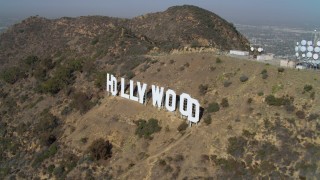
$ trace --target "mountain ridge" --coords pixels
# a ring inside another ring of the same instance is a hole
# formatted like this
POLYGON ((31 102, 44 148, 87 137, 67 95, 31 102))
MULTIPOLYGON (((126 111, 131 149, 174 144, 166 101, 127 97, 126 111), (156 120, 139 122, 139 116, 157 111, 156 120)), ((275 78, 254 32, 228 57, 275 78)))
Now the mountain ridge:
MULTIPOLYGON (((174 49, 182 48, 186 46, 197 47, 211 47, 223 50, 236 49, 247 49, 249 43, 232 25, 215 14, 200 8, 185 5, 172 7, 163 12, 151 13, 130 19, 117 18, 102 16, 84 16, 73 18, 64 17, 57 19, 48 19, 36 16, 30 17, 11 27, 5 32, 0 35, 0 62, 7 62, 15 59, 15 55, 19 55, 20 60, 23 53, 26 56, 30 55, 45 56, 60 51, 69 51, 80 54, 78 56, 93 56, 92 53, 97 53, 101 50, 99 57, 112 54, 112 46, 118 45, 113 41, 126 41, 121 39, 124 36, 112 37, 111 31, 118 31, 115 33, 123 33, 122 30, 131 34, 130 37, 138 44, 145 44, 140 48, 145 50, 141 52, 135 52, 138 54, 144 54, 155 48, 168 52, 174 49), (110 37, 110 41, 99 42, 99 39, 104 39, 106 35, 110 37), (15 50, 18 49, 19 53, 15 50)), ((123 44, 119 44, 116 51, 122 51, 125 49, 136 49, 133 47, 129 47, 123 44)))

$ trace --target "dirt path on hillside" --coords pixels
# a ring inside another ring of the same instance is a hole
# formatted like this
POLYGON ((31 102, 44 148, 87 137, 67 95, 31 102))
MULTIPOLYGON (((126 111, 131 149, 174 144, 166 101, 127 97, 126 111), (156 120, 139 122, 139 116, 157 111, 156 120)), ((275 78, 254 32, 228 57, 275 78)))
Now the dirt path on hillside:
MULTIPOLYGON (((154 155, 150 156, 144 160, 139 162, 139 163, 135 165, 135 167, 139 167, 143 165, 143 164, 147 164, 145 166, 148 168, 146 177, 143 179, 147 180, 151 179, 152 171, 153 167, 157 161, 160 156, 169 151, 173 148, 179 144, 188 137, 192 134, 190 130, 189 132, 185 134, 178 138, 175 142, 170 144, 170 145, 163 149, 161 149, 157 152, 154 155)), ((125 174, 121 175, 118 179, 129 179, 127 178, 130 174, 135 168, 131 168, 133 169, 128 170, 125 174)))

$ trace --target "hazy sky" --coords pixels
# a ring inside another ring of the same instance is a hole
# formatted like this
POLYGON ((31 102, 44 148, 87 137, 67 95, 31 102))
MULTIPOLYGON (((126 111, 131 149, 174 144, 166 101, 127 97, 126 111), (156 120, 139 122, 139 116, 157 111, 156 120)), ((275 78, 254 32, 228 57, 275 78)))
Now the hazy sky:
POLYGON ((272 24, 277 25, 281 24, 290 25, 295 24, 311 25, 316 27, 320 27, 320 0, 188 0, 184 1, 172 0, 114 0, 0 0, 0 17, 13 17, 17 16, 21 17, 25 17, 33 15, 38 15, 52 18, 66 16, 103 15, 121 17, 134 17, 145 13, 152 12, 162 11, 173 5, 178 5, 189 4, 199 6, 208 10, 212 11, 231 22, 235 23, 250 24, 272 24))

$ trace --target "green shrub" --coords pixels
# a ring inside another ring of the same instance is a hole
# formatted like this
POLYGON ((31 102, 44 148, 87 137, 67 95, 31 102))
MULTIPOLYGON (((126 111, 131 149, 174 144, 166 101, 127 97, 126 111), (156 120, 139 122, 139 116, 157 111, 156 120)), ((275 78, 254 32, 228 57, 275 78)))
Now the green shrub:
POLYGON ((94 81, 95 86, 99 88, 100 89, 102 89, 106 87, 106 82, 107 72, 103 71, 96 73, 95 78, 95 83, 94 81))
POLYGON ((210 65, 209 70, 212 71, 216 70, 216 67, 211 66, 210 65))
POLYGON ((36 68, 33 73, 33 75, 36 79, 40 81, 44 81, 47 75, 47 72, 45 68, 38 67, 40 68, 36 68))
POLYGON ((69 61, 66 65, 57 67, 56 71, 54 73, 53 77, 42 83, 40 85, 38 88, 39 91, 43 93, 47 93, 54 94, 58 93, 60 90, 69 85, 73 83, 74 79, 73 73, 76 71, 80 71, 82 68, 82 61, 78 60, 71 60, 73 61, 69 61))
POLYGON ((88 150, 91 156, 96 160, 104 159, 105 160, 111 157, 112 153, 112 145, 109 141, 105 141, 101 138, 92 142, 92 143, 88 148, 88 150))
POLYGON ((128 79, 132 79, 135 75, 135 73, 131 71, 127 71, 125 74, 126 78, 128 79))
POLYGON ((304 88, 305 93, 306 92, 310 92, 313 88, 313 86, 311 85, 305 85, 304 88))
POLYGON ((228 99, 227 98, 223 98, 221 104, 222 107, 229 107, 228 99))
POLYGON ((191 48, 201 47, 200 46, 200 44, 197 40, 193 40, 191 43, 191 48))
POLYGON ((208 106, 207 110, 209 113, 214 112, 216 112, 220 110, 220 107, 218 103, 214 102, 212 104, 211 102, 208 106))
POLYGON ((145 64, 144 63, 140 69, 140 72, 145 72, 150 66, 151 65, 145 64))
POLYGON ((216 59, 216 63, 218 64, 222 63, 222 61, 218 56, 216 59))
POLYGON ((264 94, 264 92, 260 91, 259 93, 258 91, 258 96, 263 96, 264 94))
POLYGON ((301 110, 299 110, 296 112, 296 116, 300 119, 305 119, 305 112, 301 110))
POLYGON ((273 95, 268 95, 265 99, 266 103, 271 106, 283 106, 281 105, 291 104, 291 100, 285 97, 277 98, 273 95))
POLYGON ((82 66, 82 72, 85 72, 87 76, 89 76, 95 72, 96 71, 96 67, 94 61, 90 59, 89 59, 85 61, 82 66))
POLYGON ((267 70, 265 69, 264 68, 261 72, 261 74, 267 74, 267 70))
POLYGON ((308 116, 308 121, 312 121, 318 119, 319 119, 320 115, 315 113, 313 113, 308 116))
POLYGON ((59 167, 55 167, 53 171, 53 173, 56 177, 61 178, 62 178, 65 172, 65 168, 62 166, 57 166, 59 167))
POLYGON ((281 73, 285 71, 285 69, 281 67, 279 67, 278 70, 279 73, 281 73))
POLYGON ((38 155, 35 159, 32 164, 33 167, 38 167, 44 160, 53 156, 57 153, 58 149, 58 146, 56 144, 52 144, 49 148, 38 155))
POLYGON ((25 77, 25 73, 18 67, 8 67, 10 68, 6 68, 1 72, 0 76, 4 81, 8 83, 13 84, 20 79, 24 77, 25 77))
POLYGON ((50 173, 48 174, 52 174, 55 168, 55 165, 52 164, 48 166, 47 171, 50 173))
POLYGON ((81 143, 86 144, 88 140, 88 138, 87 137, 83 137, 80 139, 81 143))
POLYGON ((262 74, 262 79, 267 79, 268 78, 268 74, 266 73, 264 74, 262 74))
POLYGON ((235 157, 242 157, 245 151, 245 148, 247 144, 247 140, 245 139, 241 136, 239 137, 232 137, 228 139, 228 143, 227 152, 231 155, 235 157))
POLYGON ((141 119, 135 122, 135 123, 138 127, 136 129, 135 134, 139 136, 140 138, 143 137, 147 139, 150 139, 152 135, 153 134, 160 131, 161 129, 161 128, 158 123, 158 120, 153 118, 152 118, 147 121, 142 119, 141 119))
POLYGON ((285 108, 288 113, 295 111, 295 106, 293 104, 289 103, 287 103, 286 105, 285 103, 285 108))
POLYGON ((28 66, 33 67, 34 66, 40 61, 38 57, 33 55, 29 56, 22 61, 28 66))
POLYGON ((38 62, 39 62, 39 58, 36 56, 32 55, 30 56, 29 56, 23 60, 24 63, 29 66, 33 66, 34 65, 38 62))
POLYGON ((224 81, 223 85, 224 83, 224 87, 228 87, 233 83, 229 81, 224 81))
POLYGON ((35 127, 35 131, 40 132, 49 132, 56 128, 59 124, 59 119, 48 111, 49 110, 46 110, 41 113, 41 116, 38 123, 37 123, 35 127))
POLYGON ((71 105, 71 107, 76 109, 80 111, 81 114, 84 114, 93 107, 94 104, 90 101, 90 98, 86 95, 87 94, 82 92, 78 92, 74 94, 73 93, 72 100, 70 107, 71 105))
POLYGON ((99 38, 97 37, 96 36, 93 40, 92 38, 91 45, 94 45, 98 43, 99 42, 99 38))
POLYGON ((240 78, 241 83, 242 82, 246 82, 248 79, 249 78, 245 75, 242 75, 240 78))
POLYGON ((186 122, 182 122, 178 127, 177 129, 181 134, 183 132, 188 128, 188 124, 186 122))
POLYGON ((242 135, 247 138, 255 138, 253 137, 257 134, 255 132, 251 133, 251 132, 247 130, 243 130, 242 135))
POLYGON ((206 125, 210 125, 212 123, 212 119, 210 115, 207 115, 204 119, 204 121, 206 125))
POLYGON ((313 101, 315 98, 315 92, 314 91, 310 93, 310 97, 313 101))
POLYGON ((61 84, 59 79, 55 78, 52 78, 40 84, 37 89, 38 89, 39 92, 46 93, 55 94, 59 92, 63 87, 63 84, 61 84))
POLYGON ((205 95, 207 93, 208 89, 208 85, 207 84, 205 85, 201 84, 201 86, 200 84, 198 88, 199 90, 199 94, 201 95, 205 95))

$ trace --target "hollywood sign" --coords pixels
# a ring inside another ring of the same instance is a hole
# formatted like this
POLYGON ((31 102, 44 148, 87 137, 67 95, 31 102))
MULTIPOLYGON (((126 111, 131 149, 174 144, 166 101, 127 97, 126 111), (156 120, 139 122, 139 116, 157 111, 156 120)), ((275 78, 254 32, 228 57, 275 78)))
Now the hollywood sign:
POLYGON ((119 83, 117 78, 111 74, 108 73, 106 83, 106 91, 114 96, 120 96, 123 98, 138 102, 142 104, 146 104, 148 99, 152 99, 152 103, 154 107, 160 108, 165 107, 168 111, 173 112, 178 108, 181 115, 187 118, 190 123, 197 123, 200 118, 200 105, 198 100, 192 98, 189 94, 183 93, 179 95, 176 94, 174 90, 168 89, 164 93, 164 87, 160 87, 152 84, 151 89, 147 89, 147 84, 138 82, 134 82, 133 80, 129 80, 129 83, 126 83, 126 80, 122 77, 119 83))

